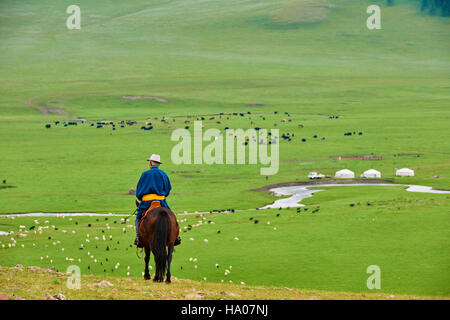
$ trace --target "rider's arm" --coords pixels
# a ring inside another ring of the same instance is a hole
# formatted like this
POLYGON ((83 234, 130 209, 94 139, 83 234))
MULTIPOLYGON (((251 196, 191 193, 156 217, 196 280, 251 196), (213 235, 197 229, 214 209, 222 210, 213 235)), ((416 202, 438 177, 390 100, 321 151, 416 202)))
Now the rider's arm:
POLYGON ((144 194, 143 189, 143 178, 144 174, 142 174, 137 185, 136 192, 136 196, 139 201, 141 201, 144 194))
POLYGON ((167 194, 166 196, 169 196, 170 192, 172 188, 170 181, 168 176, 166 174, 166 182, 165 187, 167 194))

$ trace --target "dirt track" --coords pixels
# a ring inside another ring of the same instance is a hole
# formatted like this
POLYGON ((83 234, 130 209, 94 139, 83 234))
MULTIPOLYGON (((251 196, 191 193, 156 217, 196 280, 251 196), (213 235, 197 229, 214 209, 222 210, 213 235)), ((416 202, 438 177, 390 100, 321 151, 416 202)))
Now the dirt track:
POLYGON ((46 104, 44 103, 42 103, 38 105, 34 104, 33 101, 33 100, 38 97, 32 97, 27 100, 26 103, 27 104, 32 107, 38 110, 41 114, 46 115, 50 112, 51 113, 63 114, 67 114, 67 112, 65 109, 61 108, 47 108, 46 104))

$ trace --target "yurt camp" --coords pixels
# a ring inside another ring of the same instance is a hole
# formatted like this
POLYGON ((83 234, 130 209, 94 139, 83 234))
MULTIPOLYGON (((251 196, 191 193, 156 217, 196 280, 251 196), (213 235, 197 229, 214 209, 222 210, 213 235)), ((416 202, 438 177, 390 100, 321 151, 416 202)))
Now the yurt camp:
POLYGON ((335 178, 353 178, 355 177, 354 172, 351 171, 347 169, 342 169, 344 170, 337 171, 335 175, 335 178))
POLYGON ((396 176, 414 176, 414 170, 407 168, 404 168, 396 170, 396 176))
POLYGON ((361 175, 361 177, 366 178, 381 178, 381 173, 378 171, 374 169, 370 169, 366 171, 361 175))

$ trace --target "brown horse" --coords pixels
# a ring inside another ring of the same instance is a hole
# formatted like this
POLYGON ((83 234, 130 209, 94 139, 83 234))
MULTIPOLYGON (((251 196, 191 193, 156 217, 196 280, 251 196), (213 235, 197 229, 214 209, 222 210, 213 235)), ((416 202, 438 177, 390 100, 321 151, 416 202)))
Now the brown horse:
POLYGON ((172 254, 174 250, 174 243, 179 234, 179 226, 174 213, 168 209, 163 207, 156 207, 148 212, 142 220, 139 226, 139 235, 145 251, 145 267, 144 280, 150 280, 149 268, 148 268, 151 252, 153 253, 156 267, 156 272, 153 281, 156 282, 160 282, 164 281, 164 277, 167 269, 166 282, 170 284, 171 280, 170 266, 172 258, 172 254), (166 247, 168 247, 168 251, 166 251, 166 247))

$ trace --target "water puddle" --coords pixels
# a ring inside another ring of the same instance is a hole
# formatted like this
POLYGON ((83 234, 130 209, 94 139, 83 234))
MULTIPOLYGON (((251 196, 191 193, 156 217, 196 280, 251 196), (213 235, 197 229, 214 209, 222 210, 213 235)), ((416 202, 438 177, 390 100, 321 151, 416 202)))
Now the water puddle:
POLYGON ((330 187, 363 186, 407 186, 406 191, 413 192, 429 193, 440 194, 450 194, 450 191, 438 190, 431 189, 432 187, 416 185, 390 184, 386 184, 378 183, 374 184, 368 183, 357 183, 353 184, 326 184, 310 185, 296 186, 282 187, 270 189, 274 194, 276 196, 290 196, 292 197, 277 200, 272 204, 262 207, 261 209, 277 208, 297 207, 301 207, 305 205, 299 203, 304 199, 313 196, 314 192, 326 191, 324 190, 310 190, 310 188, 316 187, 330 187))
POLYGON ((46 213, 39 212, 35 213, 28 213, 4 214, 0 214, 0 217, 61 217, 86 216, 129 216, 126 214, 114 214, 110 213, 106 214, 96 213, 46 213))

